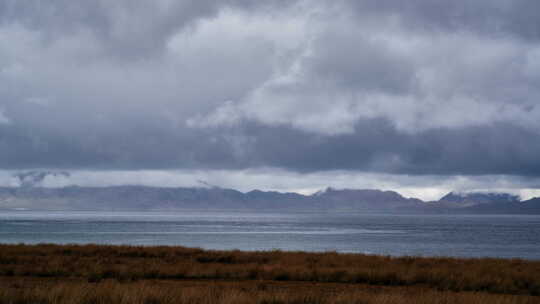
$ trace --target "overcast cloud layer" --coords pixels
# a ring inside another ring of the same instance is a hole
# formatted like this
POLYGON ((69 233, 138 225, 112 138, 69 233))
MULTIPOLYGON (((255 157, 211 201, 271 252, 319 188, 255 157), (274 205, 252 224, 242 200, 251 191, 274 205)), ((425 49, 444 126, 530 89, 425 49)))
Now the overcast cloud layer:
POLYGON ((31 1, 5 0, 0 2, 0 169, 9 170, 40 168, 79 170, 180 170, 241 172, 263 168, 307 176, 337 172, 352 174, 387 174, 399 176, 465 176, 469 180, 479 175, 504 176, 527 189, 540 175, 540 0, 501 0, 449 1, 445 0, 255 1, 230 0, 224 1, 125 1, 31 1))

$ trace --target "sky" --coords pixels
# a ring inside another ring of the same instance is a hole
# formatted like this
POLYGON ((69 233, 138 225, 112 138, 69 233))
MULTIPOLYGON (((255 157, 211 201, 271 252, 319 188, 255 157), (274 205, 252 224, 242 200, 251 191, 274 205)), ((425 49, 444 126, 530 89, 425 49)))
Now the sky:
POLYGON ((54 174, 44 179, 44 186, 142 184, 161 186, 194 186, 207 184, 244 190, 259 189, 310 193, 327 187, 393 189, 405 195, 434 200, 450 190, 512 191, 528 198, 540 194, 540 0, 481 0, 471 1, 423 0, 250 1, 236 0, 211 1, 135 0, 102 1, 47 0, 4 0, 0 2, 0 186, 18 185, 14 174, 31 170, 68 171, 71 175, 54 174))

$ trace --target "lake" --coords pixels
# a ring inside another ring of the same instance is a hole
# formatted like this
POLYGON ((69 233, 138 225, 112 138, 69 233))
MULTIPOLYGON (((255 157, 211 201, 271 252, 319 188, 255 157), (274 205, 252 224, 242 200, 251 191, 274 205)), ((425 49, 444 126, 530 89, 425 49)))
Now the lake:
POLYGON ((59 244, 74 243, 124 244, 139 245, 177 245, 215 249, 266 250, 278 249, 287 250, 352 252, 359 253, 393 255, 477 257, 492 257, 540 259, 540 216, 512 215, 404 215, 341 213, 255 213, 223 211, 147 212, 47 212, 12 211, 0 213, 0 243, 55 243, 59 244))

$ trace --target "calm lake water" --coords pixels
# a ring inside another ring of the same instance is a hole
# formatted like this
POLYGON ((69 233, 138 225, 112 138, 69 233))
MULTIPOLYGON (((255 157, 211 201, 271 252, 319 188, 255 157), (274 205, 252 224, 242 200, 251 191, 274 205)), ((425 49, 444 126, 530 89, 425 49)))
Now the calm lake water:
POLYGON ((0 243, 85 243, 151 245, 177 245, 215 249, 266 250, 276 249, 289 250, 355 252, 373 254, 478 257, 517 257, 529 259, 540 259, 540 216, 511 215, 506 216, 450 215, 387 215, 340 213, 289 213, 285 214, 233 212, 96 212, 21 212, 0 212, 0 243))

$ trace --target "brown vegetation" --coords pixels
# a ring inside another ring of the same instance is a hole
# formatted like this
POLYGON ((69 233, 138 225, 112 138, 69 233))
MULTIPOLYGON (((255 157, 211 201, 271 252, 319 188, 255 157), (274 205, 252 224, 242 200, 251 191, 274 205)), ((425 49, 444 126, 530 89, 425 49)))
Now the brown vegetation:
POLYGON ((494 303, 540 303, 540 261, 526 261, 522 260, 397 257, 375 256, 355 254, 289 252, 275 251, 266 252, 212 251, 180 247, 148 247, 81 245, 0 245, 0 303, 230 303, 494 303))

